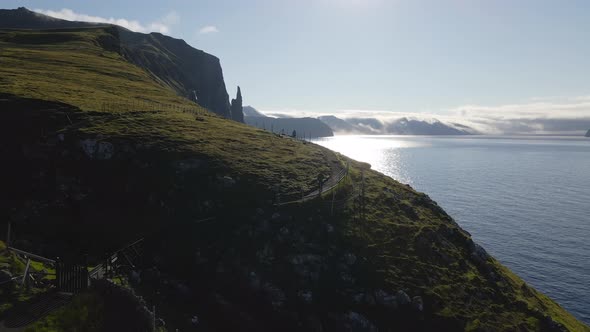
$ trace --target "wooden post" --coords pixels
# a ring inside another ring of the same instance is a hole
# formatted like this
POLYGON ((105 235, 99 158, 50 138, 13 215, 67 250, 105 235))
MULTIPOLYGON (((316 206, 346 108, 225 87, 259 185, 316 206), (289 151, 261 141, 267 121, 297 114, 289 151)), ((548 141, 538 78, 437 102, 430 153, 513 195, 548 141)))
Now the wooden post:
POLYGON ((30 265, 30 258, 27 258, 27 262, 24 273, 21 283, 21 286, 24 286, 26 282, 29 271, 30 265))

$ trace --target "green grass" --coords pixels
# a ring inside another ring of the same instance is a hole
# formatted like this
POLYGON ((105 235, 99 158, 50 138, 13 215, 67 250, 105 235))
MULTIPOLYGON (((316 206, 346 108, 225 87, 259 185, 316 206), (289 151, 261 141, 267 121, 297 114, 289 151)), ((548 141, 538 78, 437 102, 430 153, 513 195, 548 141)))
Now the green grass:
MULTIPOLYGON (((120 138, 141 143, 167 151, 201 155, 232 171, 232 176, 242 176, 259 178, 261 183, 279 185, 284 193, 312 190, 319 172, 330 173, 330 162, 336 158, 332 152, 231 121, 224 120, 183 98, 179 97, 170 89, 153 81, 148 73, 126 61, 119 54, 102 49, 97 40, 111 37, 108 29, 80 29, 74 30, 39 32, 0 32, 0 92, 26 97, 67 103, 93 113, 86 113, 89 124, 79 129, 81 133, 89 136, 104 135, 112 139, 120 138), (196 121, 194 113, 183 113, 177 109, 186 109, 205 114, 196 121)), ((64 130, 78 130, 76 126, 64 130)))
POLYGON ((75 296, 71 303, 49 314, 49 315, 27 327, 25 331, 29 332, 38 331, 42 332, 59 331, 89 331, 102 331, 102 325, 103 313, 105 309, 103 301, 101 297, 94 293, 86 293, 75 296))

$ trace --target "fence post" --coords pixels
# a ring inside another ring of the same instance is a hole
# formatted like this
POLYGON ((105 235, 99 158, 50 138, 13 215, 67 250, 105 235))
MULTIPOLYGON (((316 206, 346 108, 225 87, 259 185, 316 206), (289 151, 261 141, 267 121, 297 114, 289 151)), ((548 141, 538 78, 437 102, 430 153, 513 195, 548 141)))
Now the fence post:
POLYGON ((30 258, 27 257, 27 262, 24 273, 21 283, 21 286, 25 286, 25 284, 28 276, 31 260, 30 262, 30 258))

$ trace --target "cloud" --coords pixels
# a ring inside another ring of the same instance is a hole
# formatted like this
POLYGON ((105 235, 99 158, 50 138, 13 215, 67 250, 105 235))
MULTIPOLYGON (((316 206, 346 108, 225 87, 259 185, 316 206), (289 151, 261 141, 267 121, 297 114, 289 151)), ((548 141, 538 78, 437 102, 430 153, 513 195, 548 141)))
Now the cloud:
POLYGON ((198 32, 200 34, 206 34, 215 33, 219 32, 218 28, 214 26, 210 25, 208 25, 199 29, 198 32))
POLYGON ((281 115, 318 117, 324 115, 333 115, 345 119, 374 119, 379 121, 383 124, 387 124, 403 117, 430 122, 438 120, 448 124, 458 124, 468 126, 483 134, 510 134, 514 135, 527 134, 552 134, 581 135, 590 129, 590 96, 580 96, 568 98, 551 97, 547 98, 533 98, 528 102, 493 106, 481 105, 465 105, 448 109, 439 110, 428 112, 399 112, 379 110, 342 110, 330 112, 323 112, 288 110, 262 110, 266 114, 281 115))
POLYGON ((36 9, 33 11, 46 15, 61 19, 72 21, 78 21, 115 24, 133 31, 146 33, 153 32, 158 32, 166 34, 170 33, 171 27, 179 23, 180 19, 179 15, 175 11, 171 11, 161 18, 153 22, 145 24, 135 20, 131 20, 123 18, 115 18, 111 17, 107 18, 78 13, 70 9, 64 8, 58 11, 41 9, 36 9))

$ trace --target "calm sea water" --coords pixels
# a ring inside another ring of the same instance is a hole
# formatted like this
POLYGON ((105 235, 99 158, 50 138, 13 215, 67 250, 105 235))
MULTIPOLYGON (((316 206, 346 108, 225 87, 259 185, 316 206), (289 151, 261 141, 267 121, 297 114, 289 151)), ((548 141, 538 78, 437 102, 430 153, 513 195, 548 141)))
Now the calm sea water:
POLYGON ((567 137, 474 137, 338 136, 316 142, 358 160, 370 163, 372 168, 428 194, 436 201, 489 252, 534 287, 548 295, 585 323, 590 324, 590 139, 567 137))

